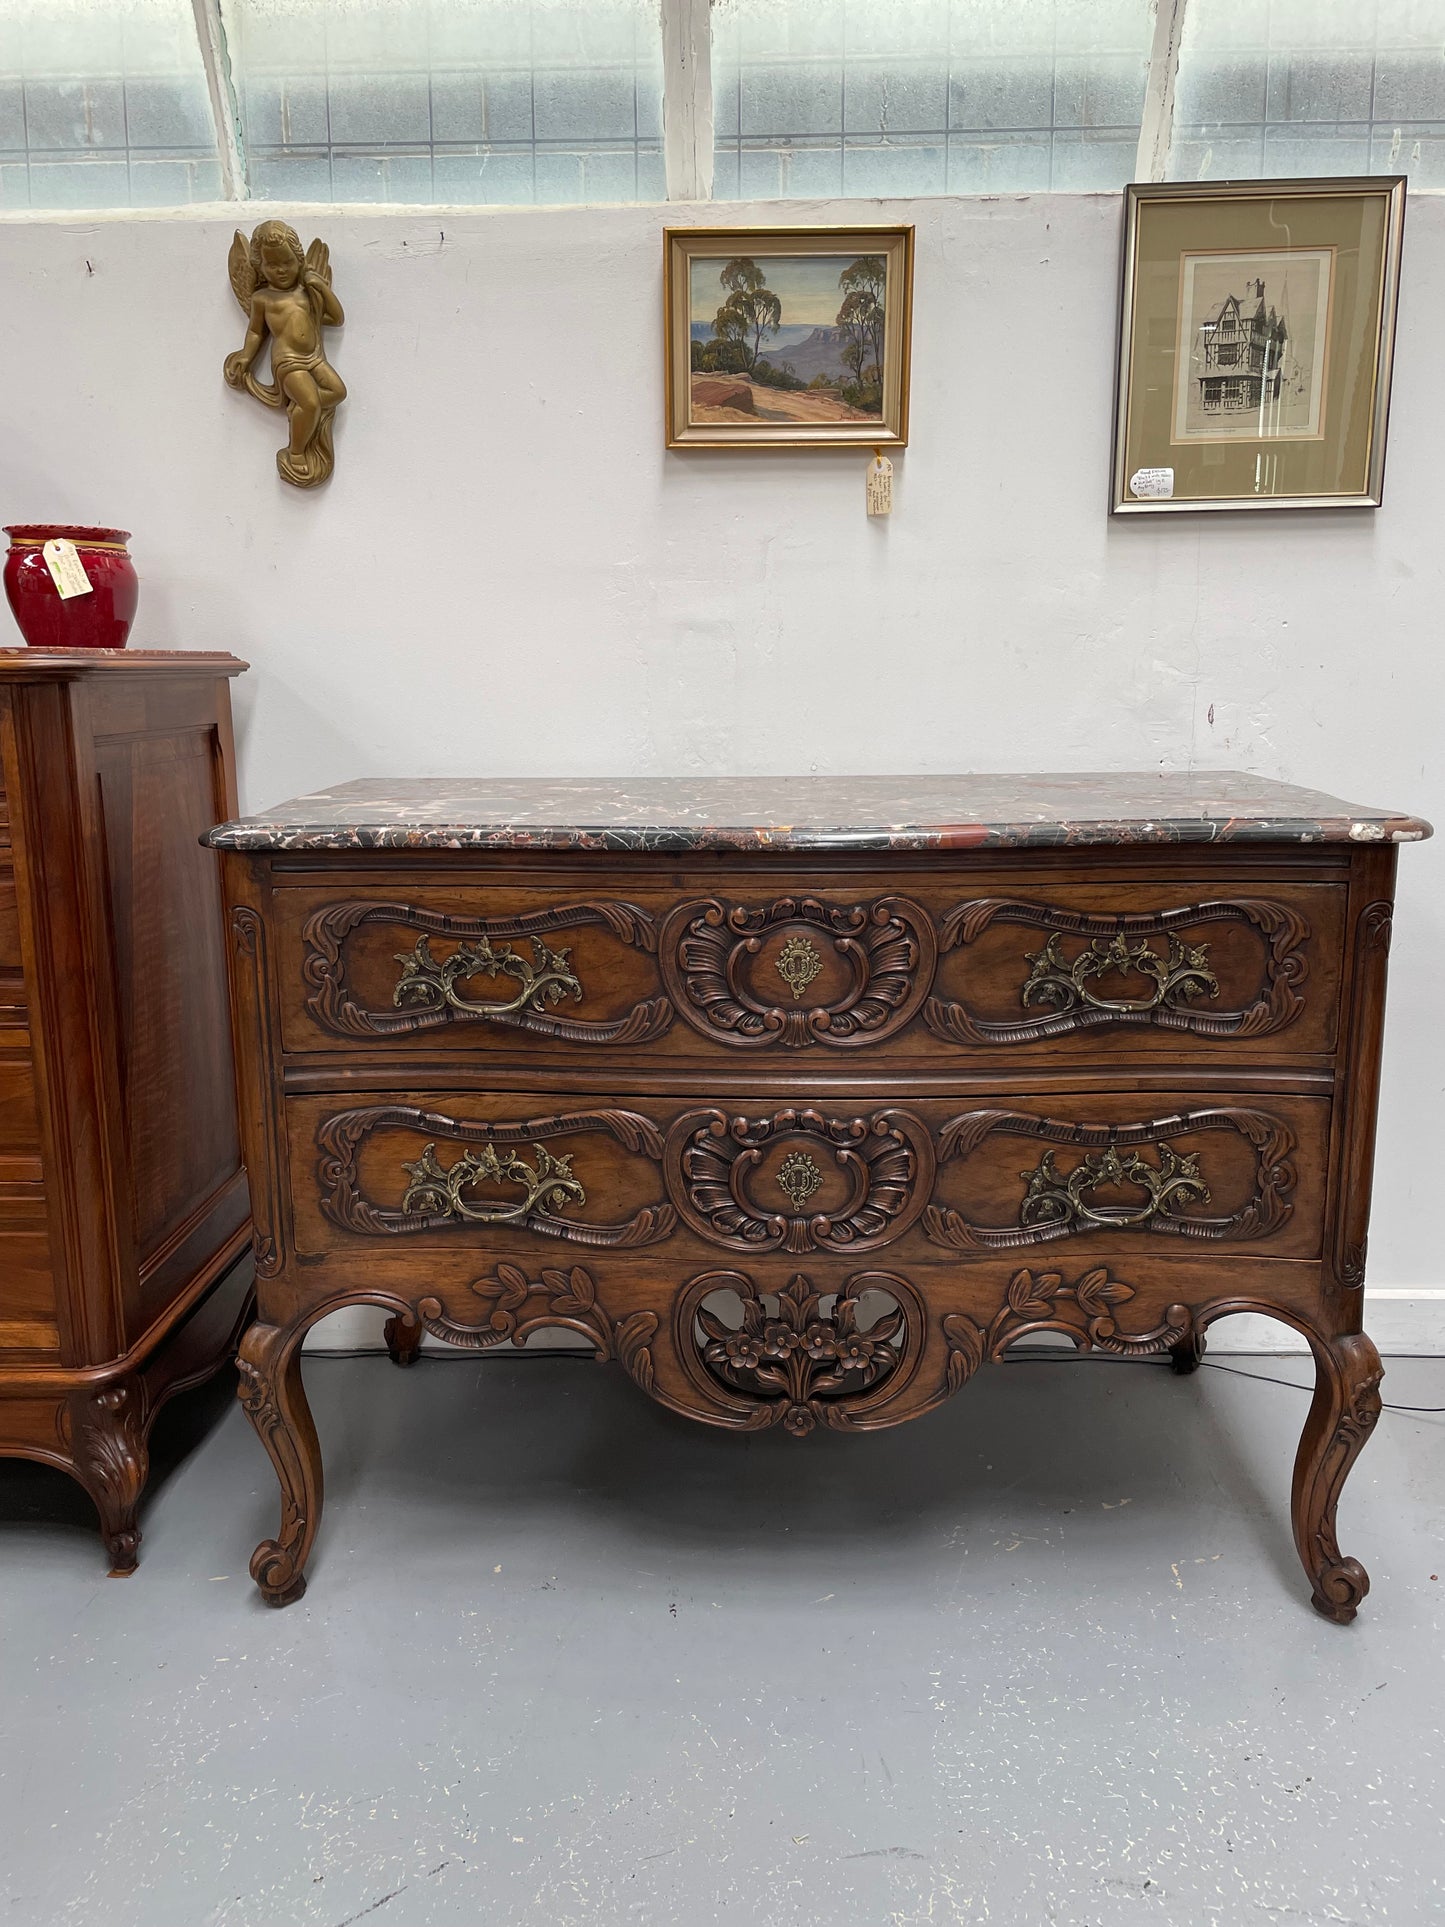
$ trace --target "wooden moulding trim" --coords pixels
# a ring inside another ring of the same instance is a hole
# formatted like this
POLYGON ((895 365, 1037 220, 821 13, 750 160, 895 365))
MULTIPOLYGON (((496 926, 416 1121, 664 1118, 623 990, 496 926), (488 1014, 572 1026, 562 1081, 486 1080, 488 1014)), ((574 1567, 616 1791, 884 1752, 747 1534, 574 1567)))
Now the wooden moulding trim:
MULTIPOLYGON (((1330 1098, 1336 1084, 1332 1056, 1323 1056, 1316 1065, 1234 1061, 1215 1070, 1171 1057, 1145 1065, 1109 1060, 1107 1082, 1096 1065, 1048 1070, 1036 1066, 1026 1080, 1015 1070, 930 1072, 916 1067, 922 1060, 893 1059, 873 1070, 808 1065, 807 1090, 810 1099, 878 1101, 1028 1096, 1042 1100, 1061 1094, 1177 1093, 1183 1084, 1193 1091, 1330 1098)), ((661 1067, 654 1059, 645 1069, 619 1063, 576 1065, 504 1058, 480 1051, 467 1060, 391 1051, 345 1054, 345 1092, 382 1096, 398 1091, 443 1090, 458 1092, 561 1094, 609 1098, 620 1092, 643 1096, 675 1096, 697 1103, 700 1088, 726 1101, 798 1097, 799 1075, 786 1068, 754 1069, 732 1055, 720 1066, 714 1058, 678 1058, 661 1067)), ((338 1054, 288 1055, 283 1074, 286 1096, 331 1095, 338 1091, 338 1054)))
POLYGON ((248 1221, 235 1231, 188 1287, 145 1330, 126 1352, 101 1365, 90 1367, 44 1367, 0 1368, 0 1397, 21 1391, 59 1391, 99 1387, 118 1377, 144 1370, 152 1355, 194 1311, 237 1262, 243 1258, 250 1241, 250 1226, 248 1221))
MULTIPOLYGON (((460 878, 504 870, 516 885, 596 890, 596 872, 605 871, 611 895, 683 873, 687 891, 707 895, 729 887, 732 875, 784 872, 788 891, 824 889, 845 875, 876 878, 880 894, 896 893, 903 874, 921 874, 940 884, 953 874, 967 878, 967 887, 1018 888, 1020 859, 1027 858, 1032 888, 1044 883, 1098 885, 1141 883, 1162 889, 1218 893, 1222 878, 1196 855, 1202 844, 1040 846, 1021 851, 1003 846, 925 850, 824 850, 754 847, 663 851, 560 849, 541 855, 529 847, 409 848, 261 848, 229 853, 264 861, 284 887, 287 880, 321 881, 348 892, 376 885, 396 890, 399 871, 409 891, 456 885, 460 878)), ((1228 875, 1232 889, 1244 881, 1316 887, 1347 885, 1354 845, 1277 845, 1238 843, 1229 846, 1228 875)))
MULTIPOLYGON (((142 1286, 171 1259, 236 1187, 245 1185, 245 1174, 242 1168, 234 1172, 224 1183, 201 1199, 186 1216, 174 1226, 162 1243, 140 1261, 139 1273, 142 1286)), ((249 1223, 243 1228, 249 1236, 249 1223)), ((228 1237, 227 1246, 235 1240, 228 1237)))
POLYGON ((249 663, 224 651, 184 651, 110 650, 83 648, 65 651, 44 651, 21 647, 0 649, 0 680, 22 682, 42 679, 75 678, 97 672, 219 673, 234 677, 250 667, 249 663))
POLYGON ((1331 1150, 1333 1207, 1328 1250, 1334 1282, 1344 1291, 1358 1294, 1365 1284, 1369 1221, 1375 1163, 1381 1048, 1393 913, 1393 870, 1382 877, 1374 865, 1359 878, 1360 907, 1354 922, 1351 969, 1346 995, 1350 1027, 1343 1054, 1341 1090, 1331 1150))

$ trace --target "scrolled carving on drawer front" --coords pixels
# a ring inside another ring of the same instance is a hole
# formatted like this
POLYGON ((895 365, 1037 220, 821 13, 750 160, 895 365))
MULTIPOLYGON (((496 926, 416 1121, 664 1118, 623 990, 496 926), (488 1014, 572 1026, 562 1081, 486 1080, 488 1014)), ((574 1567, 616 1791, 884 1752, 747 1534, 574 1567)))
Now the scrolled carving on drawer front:
POLYGON ((931 985, 936 959, 936 940, 928 913, 905 898, 892 896, 841 906, 814 898, 786 896, 763 905, 730 904, 711 898, 681 905, 666 919, 659 948, 663 976, 678 1011, 702 1036, 736 1047, 804 1047, 816 1044, 845 1048, 880 1042, 910 1022, 931 985), (815 1002, 804 1001, 824 971, 835 980, 824 984, 815 1002), (774 937, 770 978, 763 952, 774 937))
POLYGON ((934 1242, 957 1249, 1012 1249, 1095 1232, 1146 1232, 1199 1240, 1243 1240, 1263 1237, 1287 1221, 1296 1174, 1288 1158, 1295 1145, 1294 1135, 1282 1121, 1262 1112, 1240 1108, 1218 1108, 1132 1124, 1079 1124, 1005 1110, 976 1110, 949 1121, 940 1134, 939 1162, 964 1158, 995 1133, 1079 1148, 1082 1155, 1066 1172, 1048 1149, 1033 1170, 1019 1173, 1023 1188, 1016 1224, 982 1227, 955 1210, 930 1204, 923 1214, 924 1232, 934 1242), (1171 1147, 1171 1138, 1229 1131, 1243 1137, 1255 1153, 1254 1192, 1245 1204, 1225 1217, 1206 1217, 1194 1208, 1210 1201, 1207 1167, 1203 1153, 1179 1154, 1171 1147), (1116 1198, 1121 1190, 1138 1192, 1138 1202, 1106 1202, 1100 1193, 1116 1198))
POLYGON ((302 980, 310 987, 305 1007, 317 1022, 335 1033, 351 1036, 412 1034, 456 1022, 481 1022, 525 1030, 569 1042, 624 1046, 648 1042, 666 1032, 673 1018, 672 1006, 665 997, 640 1001, 616 1021, 576 1019, 557 1014, 556 1007, 567 998, 582 1003, 586 991, 566 949, 554 950, 543 941, 549 933, 602 925, 633 949, 656 953, 657 928, 646 912, 622 900, 587 902, 510 918, 465 918, 401 904, 356 900, 331 905, 313 914, 303 926, 302 980), (414 951, 397 955, 401 969, 393 993, 393 1010, 373 1011, 356 1002, 346 980, 345 944, 355 930, 369 923, 389 923, 420 933, 414 951), (516 985, 509 996, 477 1000, 461 994, 459 986, 481 977, 516 985), (430 952, 432 935, 458 939, 457 948, 440 959, 430 952), (525 941, 531 954, 512 947, 525 941))
POLYGON ((785 1109, 755 1120, 708 1108, 682 1115, 669 1130, 665 1155, 665 1184, 685 1222, 711 1242, 746 1253, 781 1250, 796 1254, 817 1250, 843 1254, 871 1249, 904 1234, 922 1212, 932 1186, 935 1162, 929 1134, 921 1122, 902 1110, 885 1110, 862 1116, 828 1117, 817 1111, 785 1109), (831 1196, 818 1198, 819 1209, 805 1215, 804 1208, 825 1185, 831 1196))
POLYGON ((994 923, 1033 926, 1049 933, 1043 948, 1021 958, 1020 1003, 1026 1008, 1050 1004, 1050 1013, 1015 1021, 987 1021, 974 1016, 963 1002, 928 998, 923 1022, 940 1037, 977 1046, 1029 1043, 1102 1026, 1152 1026, 1207 1037, 1257 1038, 1292 1023, 1305 1006, 1301 990, 1309 971, 1304 949, 1311 933, 1307 921, 1289 906, 1261 898, 1211 901, 1153 913, 1093 914, 1024 901, 988 897, 959 904, 943 918, 939 943, 943 951, 973 943, 994 923), (1177 933, 1220 921, 1245 922, 1265 938, 1264 980, 1258 996, 1247 1007, 1230 1012, 1197 1009, 1198 1000, 1217 998, 1218 984, 1209 962, 1209 944, 1186 945, 1177 933), (1153 988, 1134 998, 1101 996, 1096 987, 1109 976, 1139 979, 1153 988), (1066 956, 1061 941, 1071 935, 1089 939, 1076 955, 1066 956), (1149 938, 1165 938, 1162 948, 1149 944, 1149 938))
POLYGON ((360 1108, 334 1115, 318 1126, 320 1205, 325 1216, 340 1227, 367 1235, 412 1235, 470 1225, 529 1231, 592 1247, 627 1247, 655 1243, 672 1233, 677 1214, 665 1200, 643 1208, 621 1225, 604 1225, 562 1215, 564 1208, 585 1204, 583 1176, 572 1169, 575 1153, 559 1157, 547 1151, 544 1140, 602 1131, 655 1164, 663 1154, 663 1136, 647 1118, 621 1109, 599 1109, 510 1124, 477 1123, 399 1105, 360 1108), (361 1192, 357 1159, 367 1138, 382 1129, 400 1129, 429 1138, 418 1160, 397 1160, 406 1182, 399 1206, 375 1204, 361 1192), (461 1151, 449 1167, 436 1156, 437 1139, 482 1146, 481 1152, 461 1151), (488 1183, 520 1190, 521 1197, 487 1200, 476 1189, 488 1183), (531 1159, 510 1147, 529 1146, 531 1159))
POLYGON ((948 1350, 947 1385, 950 1391, 959 1389, 985 1360, 998 1361, 1015 1340, 1049 1331, 1070 1337, 1079 1352, 1096 1348, 1118 1356, 1154 1356, 1180 1345, 1194 1329, 1191 1308, 1179 1303, 1168 1306, 1163 1323, 1141 1334, 1121 1331, 1116 1310, 1136 1295, 1133 1287, 1112 1277, 1106 1267, 1097 1267, 1068 1283, 1061 1273, 1020 1270, 1010 1280, 1004 1302, 985 1328, 964 1314, 947 1314, 941 1322, 948 1350))
POLYGON ((655 1313, 640 1309, 614 1321, 599 1303, 595 1279, 584 1267, 574 1266, 567 1271, 545 1267, 534 1280, 519 1266, 500 1262, 493 1273, 474 1281, 470 1287, 486 1314, 479 1325, 453 1319, 437 1298, 423 1298, 416 1309, 421 1325, 434 1336, 464 1349, 485 1350, 509 1341, 519 1347, 540 1329, 567 1329, 592 1342, 599 1360, 618 1359, 642 1388, 650 1392, 655 1381, 651 1345, 660 1324, 655 1313))

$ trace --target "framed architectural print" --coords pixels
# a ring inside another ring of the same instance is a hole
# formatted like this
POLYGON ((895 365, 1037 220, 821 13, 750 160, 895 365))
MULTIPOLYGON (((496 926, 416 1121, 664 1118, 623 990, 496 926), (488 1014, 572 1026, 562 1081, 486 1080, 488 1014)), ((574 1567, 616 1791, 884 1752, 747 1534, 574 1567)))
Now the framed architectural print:
POLYGON ((1130 186, 1127 192, 1112 495, 1115 514, 1232 509, 1378 506, 1381 498, 1405 190, 1404 176, 1130 186))
POLYGON ((903 445, 907 439, 913 229, 909 226, 839 228, 813 227, 667 229, 664 238, 667 445, 671 447, 803 448, 903 445))

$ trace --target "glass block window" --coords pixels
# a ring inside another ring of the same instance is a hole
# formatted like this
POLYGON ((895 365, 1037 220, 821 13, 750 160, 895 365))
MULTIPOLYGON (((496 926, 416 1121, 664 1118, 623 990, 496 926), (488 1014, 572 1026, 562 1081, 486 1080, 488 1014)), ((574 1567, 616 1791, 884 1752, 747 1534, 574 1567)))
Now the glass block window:
POLYGON ((78 209, 179 204, 220 198, 221 187, 212 114, 190 0, 0 0, 0 208, 78 209))
POLYGON ((1405 172, 1414 187, 1445 188, 1445 11, 1438 0, 1189 0, 1178 74, 1170 177, 1182 180, 1405 172))
POLYGON ((720 198, 910 195, 1049 189, 1113 189, 1133 178, 1152 31, 1150 0, 713 0, 713 62, 716 139, 715 194, 720 198))
POLYGON ((278 200, 438 203, 603 203, 665 199, 661 136, 662 60, 658 0, 222 0, 253 197, 278 200))

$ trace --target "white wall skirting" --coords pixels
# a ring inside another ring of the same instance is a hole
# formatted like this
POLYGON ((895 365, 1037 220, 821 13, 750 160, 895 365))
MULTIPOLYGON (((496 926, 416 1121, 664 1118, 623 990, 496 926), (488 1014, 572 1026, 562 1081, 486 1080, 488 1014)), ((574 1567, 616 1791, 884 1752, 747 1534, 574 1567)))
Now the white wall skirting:
MULTIPOLYGON (((1383 1355, 1445 1355, 1445 1288, 1389 1288, 1365 1292, 1364 1325, 1383 1355)), ((1211 1330, 1211 1354, 1303 1352, 1307 1347, 1302 1337, 1278 1321, 1254 1315, 1242 1315, 1218 1322, 1211 1330)), ((315 1329, 308 1339, 309 1351, 382 1350, 382 1312, 355 1307, 334 1314, 315 1329)), ((531 1350, 564 1350, 572 1348, 542 1333, 531 1350)), ((433 1349, 459 1358, 471 1356, 439 1343, 433 1349)))

